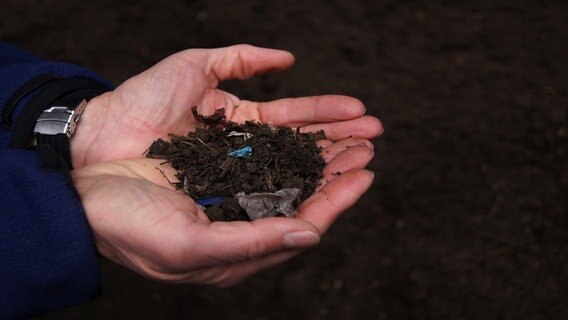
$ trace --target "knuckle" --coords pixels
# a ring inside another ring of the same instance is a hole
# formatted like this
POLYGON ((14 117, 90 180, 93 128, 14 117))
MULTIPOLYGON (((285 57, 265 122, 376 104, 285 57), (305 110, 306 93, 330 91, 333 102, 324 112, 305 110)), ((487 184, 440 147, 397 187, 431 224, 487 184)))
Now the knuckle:
POLYGON ((246 255, 247 260, 252 260, 257 259, 265 255, 267 250, 267 246, 264 241, 262 241, 258 239, 254 239, 250 244, 248 247, 247 257, 246 255))

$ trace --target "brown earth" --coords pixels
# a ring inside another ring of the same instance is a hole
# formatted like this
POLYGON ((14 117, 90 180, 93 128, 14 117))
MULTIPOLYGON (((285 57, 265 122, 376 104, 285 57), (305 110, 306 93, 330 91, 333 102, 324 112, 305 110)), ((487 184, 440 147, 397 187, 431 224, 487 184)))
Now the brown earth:
POLYGON ((224 88, 248 99, 266 100, 284 97, 331 93, 349 94, 365 101, 368 113, 381 117, 387 131, 376 143, 376 158, 369 167, 376 172, 376 181, 369 193, 334 225, 318 247, 285 264, 262 273, 231 289, 190 286, 173 286, 152 282, 103 260, 102 265, 104 294, 96 301, 50 315, 41 319, 530 319, 568 319, 568 167, 568 117, 567 78, 568 9, 565 0, 484 0, 472 2, 379 0, 375 1, 194 1, 23 1, 2 1, 0 36, 45 58, 65 60, 84 65, 119 83, 175 51, 193 47, 215 47, 241 43, 288 49, 297 56, 296 68, 283 74, 266 76, 245 83, 229 82, 224 88))
POLYGON ((197 113, 197 107, 193 107, 194 117, 207 126, 181 136, 172 135, 154 141, 146 152, 146 157, 163 160, 162 165, 171 165, 176 171, 177 182, 173 182, 163 175, 176 189, 180 189, 202 206, 210 221, 249 221, 261 218, 277 216, 293 216, 294 210, 303 201, 312 195, 322 180, 325 162, 321 154, 322 150, 315 142, 326 138, 324 131, 302 133, 287 127, 274 128, 267 125, 249 121, 243 124, 226 122, 223 109, 218 109, 212 117, 205 117, 197 113))

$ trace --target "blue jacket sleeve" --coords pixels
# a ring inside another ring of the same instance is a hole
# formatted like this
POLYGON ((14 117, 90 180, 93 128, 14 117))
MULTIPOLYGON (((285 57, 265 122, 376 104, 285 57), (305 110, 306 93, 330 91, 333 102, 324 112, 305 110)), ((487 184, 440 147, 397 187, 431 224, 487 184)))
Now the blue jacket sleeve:
MULTIPOLYGON (((88 222, 75 189, 63 173, 40 168, 37 155, 34 150, 17 150, 9 148, 10 131, 0 129, 0 319, 26 318, 96 298, 99 292, 99 280, 97 256, 88 222)), ((0 113, 12 94, 27 81, 42 73, 53 72, 61 77, 82 76, 89 77, 108 85, 105 81, 87 70, 67 63, 47 62, 5 43, 0 42, 0 113)), ((24 100, 17 105, 12 115, 12 122, 20 113, 24 100)))

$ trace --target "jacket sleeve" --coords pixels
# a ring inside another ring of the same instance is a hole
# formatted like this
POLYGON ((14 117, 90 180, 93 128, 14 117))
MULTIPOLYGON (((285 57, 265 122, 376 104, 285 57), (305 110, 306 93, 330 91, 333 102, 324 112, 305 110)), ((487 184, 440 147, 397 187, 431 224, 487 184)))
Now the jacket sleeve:
MULTIPOLYGON (((40 168, 35 150, 16 150, 9 147, 11 133, 7 127, 0 130, 0 319, 25 318, 55 310, 93 299, 99 294, 99 280, 97 256, 89 226, 83 208, 72 184, 64 173, 40 168)), ((52 72, 63 78, 74 76, 89 77, 107 85, 105 81, 87 70, 67 63, 43 61, 32 55, 0 41, 0 113, 13 93, 25 83, 41 73, 52 72)), ((12 114, 12 122, 17 118, 28 96, 17 105, 12 114)))

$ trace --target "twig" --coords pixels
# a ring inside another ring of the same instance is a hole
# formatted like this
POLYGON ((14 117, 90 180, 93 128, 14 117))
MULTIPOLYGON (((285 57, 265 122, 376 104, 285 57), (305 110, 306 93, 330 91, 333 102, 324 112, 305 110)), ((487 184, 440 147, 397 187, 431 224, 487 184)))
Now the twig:
POLYGON ((168 178, 163 170, 157 167, 154 168, 157 169, 163 176, 168 182, 171 186, 177 187, 176 183, 170 182, 172 181, 168 178))

